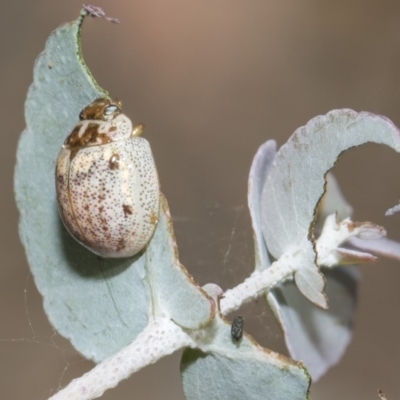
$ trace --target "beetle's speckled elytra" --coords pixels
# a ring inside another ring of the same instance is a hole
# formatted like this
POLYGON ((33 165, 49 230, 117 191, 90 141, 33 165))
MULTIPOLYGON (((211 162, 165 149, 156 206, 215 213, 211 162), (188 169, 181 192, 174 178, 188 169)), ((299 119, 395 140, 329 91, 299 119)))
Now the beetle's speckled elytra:
POLYGON ((159 205, 159 184, 157 172, 149 144, 145 139, 139 137, 143 130, 143 124, 133 128, 130 119, 121 112, 121 101, 99 98, 83 109, 79 116, 80 120, 65 141, 56 163, 56 187, 59 212, 65 226, 74 238, 93 252, 104 257, 130 257, 141 251, 151 239, 158 221, 159 205))

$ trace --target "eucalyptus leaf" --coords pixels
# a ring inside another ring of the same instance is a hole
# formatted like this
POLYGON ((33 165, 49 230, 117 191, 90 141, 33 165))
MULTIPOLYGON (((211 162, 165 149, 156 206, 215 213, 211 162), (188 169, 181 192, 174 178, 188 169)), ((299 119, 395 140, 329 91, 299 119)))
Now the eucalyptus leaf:
POLYGON ((332 270, 322 269, 327 280, 326 290, 329 300, 329 310, 323 310, 308 301, 298 290, 292 282, 286 282, 269 293, 268 301, 284 333, 286 344, 292 359, 301 360, 306 366, 314 381, 319 379, 328 369, 339 361, 351 339, 357 296, 358 271, 357 267, 336 267, 332 270))
POLYGON ((226 321, 216 318, 203 339, 203 345, 198 349, 187 348, 182 355, 181 366, 181 372, 185 397, 189 400, 202 400, 206 399, 221 400, 241 399, 264 400, 308 400, 308 393, 311 380, 305 368, 299 363, 266 349, 255 343, 251 337, 245 334, 239 342, 234 341, 231 336, 231 327, 226 321))
POLYGON ((327 303, 323 291, 324 281, 315 263, 311 260, 315 255, 314 246, 310 244, 314 239, 314 227, 318 205, 324 193, 326 184, 325 176, 334 165, 341 153, 349 148, 370 142, 387 145, 400 152, 400 137, 399 132, 392 122, 383 117, 364 112, 358 113, 351 110, 332 110, 326 115, 313 118, 307 125, 296 130, 286 144, 279 149, 267 178, 262 195, 261 204, 262 229, 268 250, 276 259, 283 255, 296 256, 298 268, 294 278, 299 289, 312 303, 327 309, 327 303))
POLYGON ((309 121, 307 125, 296 130, 287 143, 280 148, 268 175, 262 196, 262 227, 268 250, 274 257, 278 258, 288 250, 297 247, 305 237, 310 237, 316 213, 316 208, 325 190, 325 176, 334 165, 341 153, 350 148, 370 142, 386 145, 400 152, 400 136, 399 131, 391 121, 383 117, 364 112, 359 113, 348 109, 330 111, 326 116, 318 116, 309 121))
POLYGON ((255 270, 263 270, 269 267, 271 263, 269 257, 262 231, 261 224, 261 197, 264 186, 273 161, 277 151, 277 143, 273 140, 269 140, 261 145, 253 159, 250 171, 248 183, 248 205, 251 217, 253 229, 255 253, 255 270))
POLYGON ((44 51, 37 59, 34 70, 34 81, 29 90, 25 107, 27 128, 22 135, 18 147, 15 177, 15 187, 17 202, 20 213, 20 234, 36 284, 44 299, 44 307, 53 326, 64 336, 70 339, 75 348, 88 358, 99 361, 114 353, 134 339, 146 327, 151 312, 150 291, 146 278, 144 257, 132 259, 106 260, 95 255, 77 243, 65 229, 58 215, 55 190, 55 162, 63 142, 78 120, 80 110, 95 98, 106 96, 106 92, 99 88, 88 71, 81 57, 80 38, 84 14, 76 20, 60 27, 50 35, 44 51), (135 268, 129 268, 135 260, 135 268))
POLYGON ((99 97, 107 97, 107 93, 97 85, 87 68, 81 56, 81 28, 86 14, 84 11, 78 19, 60 27, 50 35, 44 51, 37 59, 34 70, 34 81, 29 90, 25 107, 27 126, 19 142, 15 175, 15 188, 17 203, 20 213, 20 234, 37 287, 44 299, 44 307, 53 326, 64 336, 70 339, 75 348, 86 357, 98 362, 113 354, 134 340, 144 329, 156 314, 168 312, 183 326, 195 327, 206 323, 213 315, 213 303, 191 280, 182 266, 178 263, 176 245, 166 203, 160 212, 160 223, 156 230, 149 255, 144 252, 128 259, 104 259, 95 255, 75 241, 65 229, 58 215, 55 188, 55 162, 62 144, 77 122, 80 110, 99 97), (189 296, 193 296, 193 307, 182 306, 189 296), (177 294, 181 302, 172 301, 177 294), (168 297, 170 301, 156 302, 168 297), (175 285, 167 287, 173 281, 175 285), (151 288, 152 283, 158 288, 151 288), (163 308, 157 307, 161 303, 163 308))
POLYGON ((161 209, 159 221, 154 236, 150 242, 146 252, 148 278, 152 291, 152 298, 155 316, 163 316, 166 314, 176 323, 182 327, 189 329, 196 329, 208 324, 214 316, 215 312, 215 302, 210 298, 206 294, 194 281, 183 266, 179 262, 177 248, 173 231, 171 218, 165 196, 161 196, 161 209))
POLYGON ((347 201, 344 197, 340 189, 339 183, 336 178, 332 173, 328 173, 325 178, 326 178, 326 190, 323 197, 318 205, 317 216, 317 223, 315 229, 317 233, 321 231, 326 218, 330 215, 336 213, 337 215, 337 219, 340 221, 352 215, 353 209, 351 205, 347 201))
MULTIPOLYGON (((293 283, 289 282, 281 285, 268 294, 267 299, 282 329, 291 357, 303 361, 315 381, 326 372, 328 368, 337 363, 343 354, 352 336, 353 322, 356 303, 359 272, 357 267, 348 267, 342 268, 336 268, 332 271, 323 269, 327 282, 327 291, 330 303, 329 310, 323 311, 304 299, 293 283)), ((352 214, 352 208, 341 193, 337 180, 330 172, 326 177, 327 184, 325 194, 318 206, 318 218, 315 230, 317 234, 321 232, 322 226, 327 216, 336 212, 339 220, 346 218, 352 214)), ((257 200, 250 201, 252 182, 256 182, 261 188, 266 183, 271 161, 267 153, 263 149, 268 145, 269 141, 260 147, 254 159, 249 178, 249 206, 251 210, 252 221, 256 238, 261 228, 261 213, 257 200), (264 170, 256 170, 255 165, 265 165, 264 170)), ((381 255, 396 257, 400 254, 398 243, 385 238, 378 240, 363 240, 351 237, 349 244, 359 248, 368 250, 381 255)), ((256 244, 265 242, 258 239, 256 244)))

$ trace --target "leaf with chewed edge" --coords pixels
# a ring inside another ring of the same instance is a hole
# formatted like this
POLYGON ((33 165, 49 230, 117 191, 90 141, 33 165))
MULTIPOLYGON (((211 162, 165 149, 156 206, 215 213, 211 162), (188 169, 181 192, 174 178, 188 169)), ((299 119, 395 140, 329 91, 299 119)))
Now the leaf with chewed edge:
POLYGON ((205 325, 214 315, 213 303, 191 279, 178 261, 175 241, 166 202, 160 212, 160 223, 157 228, 150 249, 151 253, 143 252, 133 257, 124 259, 102 259, 76 242, 65 229, 58 215, 55 188, 55 162, 62 144, 79 119, 79 112, 96 98, 109 96, 98 86, 84 62, 81 53, 81 27, 86 14, 84 11, 79 18, 56 29, 48 38, 45 49, 35 63, 33 83, 30 87, 25 105, 26 127, 19 142, 15 175, 15 188, 17 203, 20 213, 20 234, 35 282, 44 299, 44 308, 52 324, 59 333, 71 340, 74 347, 86 357, 98 362, 112 355, 131 342, 144 330, 154 316, 164 313, 171 314, 176 322, 187 328, 195 328, 205 325), (156 297, 170 299, 161 304, 156 301, 156 297), (192 299, 191 308, 184 303, 188 298, 192 299), (178 294, 181 301, 173 301, 178 294), (152 273, 153 269, 157 271, 157 278, 152 273))
MULTIPOLYGON (((293 282, 286 282, 275 288, 267 294, 266 298, 278 321, 284 335, 287 347, 293 359, 302 360, 315 381, 341 358, 352 336, 352 325, 356 300, 358 271, 356 267, 344 267, 330 271, 325 269, 330 306, 328 310, 322 310, 307 300, 299 291, 293 282)), ((261 231, 261 221, 260 200, 262 191, 276 152, 276 146, 274 141, 266 141, 258 150, 254 157, 249 176, 249 185, 248 202, 254 231, 256 256, 255 269, 262 270, 270 266, 262 255, 267 253, 265 242, 261 231)), ((335 213, 339 216, 339 221, 351 215, 352 209, 343 196, 336 180, 332 174, 327 174, 327 190, 318 208, 318 219, 317 230, 321 231, 323 222, 328 215, 335 213)))
MULTIPOLYGON (((308 301, 297 289, 293 282, 286 282, 276 288, 268 294, 267 300, 277 319, 284 334, 286 344, 290 354, 293 359, 301 360, 306 366, 314 381, 318 380, 328 369, 339 361, 351 339, 352 335, 354 316, 357 300, 357 290, 359 275, 358 267, 352 266, 336 267, 331 270, 326 268, 322 269, 327 282, 326 289, 329 302, 329 310, 323 310, 308 301)), ((318 214, 318 222, 323 222, 328 215, 336 212, 340 221, 352 214, 352 208, 344 197, 335 178, 332 174, 327 174, 327 191, 319 205, 318 214)))
POLYGON ((386 145, 400 152, 400 132, 391 121, 383 117, 364 112, 359 113, 348 109, 342 110, 334 110, 325 115, 313 118, 307 125, 296 130, 287 143, 280 148, 275 158, 263 190, 261 205, 262 227, 268 250, 276 259, 285 254, 296 254, 300 264, 296 281, 303 294, 317 305, 324 307, 324 297, 322 291, 322 277, 319 273, 315 263, 310 263, 311 257, 310 250, 314 252, 313 245, 305 246, 305 238, 313 242, 313 229, 317 207, 325 189, 325 175, 334 165, 341 153, 350 148, 370 142, 386 145), (304 263, 300 262, 303 257, 304 263))

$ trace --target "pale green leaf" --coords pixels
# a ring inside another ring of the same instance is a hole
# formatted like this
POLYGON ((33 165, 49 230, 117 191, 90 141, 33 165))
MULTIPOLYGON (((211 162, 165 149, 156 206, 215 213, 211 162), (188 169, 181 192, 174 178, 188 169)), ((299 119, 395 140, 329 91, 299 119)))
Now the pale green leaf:
POLYGON ((155 315, 165 315, 165 313, 177 324, 184 328, 191 329, 196 329, 208 324, 214 316, 215 310, 215 302, 206 296, 205 292, 193 281, 193 279, 179 262, 176 243, 172 227, 172 223, 166 199, 161 195, 161 210, 158 225, 155 233, 146 251, 148 278, 152 291, 152 298, 155 315))
POLYGON ((88 358, 99 361, 113 354, 132 341, 144 329, 155 314, 168 313, 182 326, 195 327, 205 324, 213 314, 212 304, 203 292, 194 284, 178 261, 174 238, 166 204, 162 210, 149 257, 145 253, 126 259, 104 259, 95 255, 75 241, 65 229, 58 215, 55 190, 55 162, 63 142, 78 120, 80 110, 98 97, 108 96, 106 92, 99 88, 81 58, 80 38, 83 14, 77 20, 62 26, 52 33, 48 40, 44 51, 35 62, 34 81, 29 90, 25 106, 27 127, 21 137, 18 148, 15 187, 17 202, 20 213, 20 234, 36 284, 44 299, 44 307, 53 326, 64 336, 70 339, 75 348, 88 358), (184 303, 191 296, 193 303, 191 308, 184 303))
POLYGON ((226 322, 217 318, 209 329, 208 334, 203 338, 204 344, 201 349, 186 349, 183 354, 181 364, 181 372, 185 396, 189 400, 202 400, 206 399, 221 400, 243 399, 262 400, 307 400, 310 383, 310 377, 302 365, 287 358, 264 348, 254 342, 250 336, 246 335, 238 342, 234 341, 231 336, 231 326, 226 322))

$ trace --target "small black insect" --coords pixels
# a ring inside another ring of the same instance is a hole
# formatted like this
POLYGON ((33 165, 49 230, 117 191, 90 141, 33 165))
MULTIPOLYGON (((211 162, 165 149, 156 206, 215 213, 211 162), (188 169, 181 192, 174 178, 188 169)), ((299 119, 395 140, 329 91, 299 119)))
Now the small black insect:
POLYGON ((231 335, 233 340, 237 342, 241 340, 243 335, 244 320, 243 317, 239 316, 238 316, 234 318, 234 319, 231 326, 231 335))

